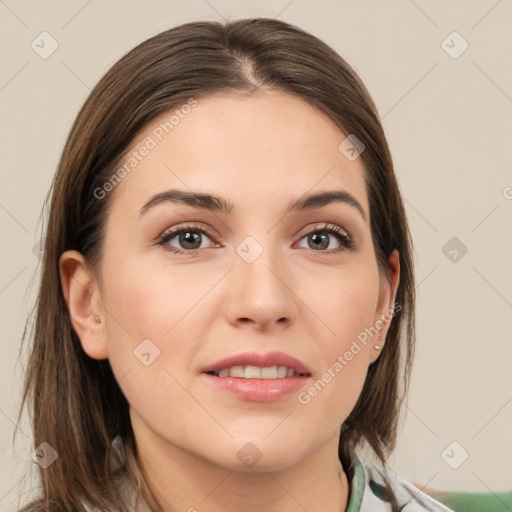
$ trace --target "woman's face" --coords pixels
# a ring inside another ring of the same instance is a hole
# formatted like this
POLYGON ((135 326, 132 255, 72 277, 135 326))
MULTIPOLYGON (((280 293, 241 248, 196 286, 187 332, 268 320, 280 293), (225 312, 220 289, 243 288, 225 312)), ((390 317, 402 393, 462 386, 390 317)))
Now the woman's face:
POLYGON ((158 117, 141 132, 128 155, 120 183, 102 189, 113 195, 106 226, 105 243, 93 306, 102 322, 79 335, 86 353, 97 358, 107 357, 130 406, 132 423, 138 442, 155 441, 163 450, 173 447, 231 470, 244 471, 255 463, 255 470, 277 470, 291 466, 333 440, 360 395, 369 365, 377 358, 386 331, 398 281, 397 253, 392 254, 387 275, 379 273, 370 231, 369 212, 362 159, 338 148, 347 136, 328 119, 300 98, 269 91, 250 96, 232 95, 204 97, 158 117), (337 199, 307 202, 308 196, 326 192, 339 194, 337 199), (287 367, 263 370, 263 380, 255 377, 260 370, 246 367, 287 367), (192 199, 195 193, 209 198, 192 199))

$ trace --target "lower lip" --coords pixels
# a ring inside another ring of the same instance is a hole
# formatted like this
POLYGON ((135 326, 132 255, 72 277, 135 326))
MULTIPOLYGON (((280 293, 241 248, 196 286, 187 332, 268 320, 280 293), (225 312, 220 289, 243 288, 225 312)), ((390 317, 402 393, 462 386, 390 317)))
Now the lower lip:
POLYGON ((310 376, 299 376, 271 379, 249 379, 233 377, 218 377, 214 375, 203 373, 207 380, 218 389, 232 393, 242 400, 262 402, 276 401, 300 390, 305 385, 310 376))

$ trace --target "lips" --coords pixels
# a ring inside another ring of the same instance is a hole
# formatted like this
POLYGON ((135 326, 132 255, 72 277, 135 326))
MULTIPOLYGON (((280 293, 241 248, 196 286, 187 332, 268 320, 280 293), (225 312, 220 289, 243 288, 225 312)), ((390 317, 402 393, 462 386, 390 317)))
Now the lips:
POLYGON ((220 370, 237 366, 251 366, 265 368, 276 366, 284 366, 293 369, 296 374, 310 376, 311 372, 304 363, 290 355, 280 352, 272 352, 265 354, 260 354, 254 352, 235 355, 218 361, 202 369, 202 373, 218 373, 220 370))

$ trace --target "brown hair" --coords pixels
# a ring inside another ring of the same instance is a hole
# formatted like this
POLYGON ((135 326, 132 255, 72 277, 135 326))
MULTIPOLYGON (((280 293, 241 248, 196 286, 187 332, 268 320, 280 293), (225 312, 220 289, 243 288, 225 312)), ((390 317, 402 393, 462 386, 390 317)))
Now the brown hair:
MULTIPOLYGON (((101 510, 120 505, 110 493, 112 440, 117 434, 121 437, 127 452, 126 474, 133 479, 141 496, 154 505, 136 461, 136 449, 128 411, 129 406, 116 381, 107 360, 95 360, 86 355, 72 326, 61 288, 59 273, 59 257, 66 249, 81 251, 92 269, 97 268, 102 254, 105 221, 113 193, 99 201, 94 194, 112 175, 137 134, 154 117, 189 100, 220 92, 245 91, 249 93, 263 87, 291 94, 309 102, 330 118, 347 134, 354 134, 366 147, 362 154, 369 205, 371 230, 378 264, 383 269, 392 250, 398 249, 400 256, 400 279, 396 298, 401 310, 392 320, 384 347, 378 360, 370 366, 364 386, 356 405, 342 427, 339 446, 339 457, 350 478, 353 474, 351 452, 361 441, 367 441, 383 464, 394 448, 401 401, 407 390, 414 346, 414 287, 412 246, 408 225, 389 150, 376 108, 366 88, 351 67, 330 47, 312 35, 292 25, 273 19, 257 18, 226 22, 192 22, 165 31, 143 42, 126 54, 103 76, 83 105, 68 136, 52 186, 51 201, 45 222, 46 227, 40 286, 31 333, 31 344, 18 422, 29 401, 34 433, 34 447, 45 441, 58 451, 58 459, 46 469, 39 469, 43 490, 42 498, 26 510, 82 510, 80 498, 86 499, 101 510)), ((23 335, 25 341, 30 321, 29 317, 23 335)), ((45 200, 45 213, 50 201, 50 193, 45 200)))

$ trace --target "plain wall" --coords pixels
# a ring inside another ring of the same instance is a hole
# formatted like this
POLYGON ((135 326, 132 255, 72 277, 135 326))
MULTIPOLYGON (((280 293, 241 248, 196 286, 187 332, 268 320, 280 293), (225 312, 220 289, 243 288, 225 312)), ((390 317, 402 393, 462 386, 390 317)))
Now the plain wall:
POLYGON ((510 150, 512 131, 511 1, 376 1, 356 2, 288 0, 251 2, 218 0, 182 2, 152 0, 145 2, 98 1, 38 2, 8 0, 0 3, 0 91, 1 135, 0 226, 2 237, 0 276, 0 306, 3 352, 0 361, 0 510, 14 510, 21 477, 31 459, 30 428, 26 422, 19 426, 19 441, 12 448, 12 438, 20 398, 22 367, 17 361, 22 329, 37 292, 37 251, 33 250, 40 237, 39 212, 54 174, 68 130, 91 88, 119 57, 140 42, 165 29, 192 20, 257 16, 276 17, 304 28, 334 47, 358 72, 376 101, 389 142, 416 246, 418 307, 416 358, 405 418, 391 466, 423 487, 489 492, 512 488, 512 444, 509 433, 512 422, 512 342, 510 332, 512 316, 512 179, 510 150), (58 49, 45 60, 30 46, 45 30, 58 42, 58 49))

